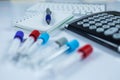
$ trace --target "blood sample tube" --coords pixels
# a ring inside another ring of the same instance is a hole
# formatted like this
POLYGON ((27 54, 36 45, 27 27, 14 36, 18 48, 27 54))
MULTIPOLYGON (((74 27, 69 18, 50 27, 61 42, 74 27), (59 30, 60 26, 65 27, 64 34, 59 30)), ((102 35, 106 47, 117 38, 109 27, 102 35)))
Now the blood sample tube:
POLYGON ((32 55, 30 60, 27 60, 27 65, 28 63, 32 65, 37 65, 37 63, 39 63, 43 60, 49 56, 53 55, 53 50, 54 52, 57 48, 58 49, 67 43, 69 41, 64 37, 63 37, 59 39, 54 42, 51 43, 49 47, 48 45, 44 50, 40 51, 39 51, 34 55, 32 55))
POLYGON ((15 35, 11 45, 8 50, 8 55, 12 57, 15 55, 16 55, 17 51, 21 44, 23 40, 24 34, 22 31, 17 31, 15 35))
POLYGON ((67 44, 63 46, 58 50, 60 51, 58 51, 46 59, 42 62, 42 65, 44 65, 48 63, 52 60, 54 59, 65 52, 69 53, 73 51, 79 46, 79 42, 77 40, 73 40, 71 41, 67 43, 65 43, 67 44))
POLYGON ((59 74, 59 72, 62 72, 66 69, 70 67, 68 66, 71 66, 78 62, 79 62, 84 59, 85 59, 92 53, 93 49, 91 45, 88 44, 79 49, 78 50, 77 52, 73 54, 65 60, 61 62, 57 65, 56 66, 55 72, 56 70, 59 74), (61 65, 63 66, 60 66, 61 65))
POLYGON ((93 49, 91 45, 88 44, 79 49, 78 50, 77 52, 71 55, 63 61, 60 62, 55 64, 49 64, 45 67, 42 68, 40 74, 39 72, 40 78, 41 80, 45 79, 49 79, 52 78, 52 80, 58 75, 66 71, 67 71, 67 69, 71 66, 76 64, 76 63, 81 61, 87 58, 93 51, 93 49))
POLYGON ((45 32, 46 33, 41 33, 41 34, 38 38, 36 42, 32 45, 26 53, 29 54, 31 54, 35 52, 36 50, 37 52, 37 49, 41 46, 39 45, 46 44, 48 42, 49 38, 49 34, 45 32))
POLYGON ((35 42, 40 34, 41 33, 37 30, 33 30, 27 39, 19 49, 18 52, 20 55, 24 55, 32 44, 35 42))

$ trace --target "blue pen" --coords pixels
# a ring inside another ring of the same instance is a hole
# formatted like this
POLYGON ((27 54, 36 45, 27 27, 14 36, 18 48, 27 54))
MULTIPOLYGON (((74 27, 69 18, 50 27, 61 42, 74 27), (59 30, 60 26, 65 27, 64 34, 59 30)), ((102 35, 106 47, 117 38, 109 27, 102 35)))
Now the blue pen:
POLYGON ((46 10, 46 17, 45 18, 48 25, 50 24, 51 20, 51 13, 52 13, 50 9, 48 7, 46 10))

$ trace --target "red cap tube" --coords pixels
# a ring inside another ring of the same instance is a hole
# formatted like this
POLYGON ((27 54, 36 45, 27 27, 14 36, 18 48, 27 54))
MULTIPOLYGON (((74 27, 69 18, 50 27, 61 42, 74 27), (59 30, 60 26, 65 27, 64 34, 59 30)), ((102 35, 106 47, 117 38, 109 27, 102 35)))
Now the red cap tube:
POLYGON ((83 59, 84 59, 88 57, 93 51, 93 49, 91 45, 90 44, 86 44, 86 45, 79 49, 78 48, 78 53, 80 53, 80 55, 82 51, 82 60, 83 59))
POLYGON ((37 30, 33 30, 29 36, 31 36, 35 39, 33 40, 36 41, 40 34, 41 33, 37 30))

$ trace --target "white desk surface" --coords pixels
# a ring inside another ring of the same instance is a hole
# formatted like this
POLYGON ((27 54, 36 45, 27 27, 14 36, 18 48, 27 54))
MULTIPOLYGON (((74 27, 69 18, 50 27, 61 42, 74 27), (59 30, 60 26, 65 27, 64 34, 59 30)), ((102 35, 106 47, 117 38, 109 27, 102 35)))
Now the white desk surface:
MULTIPOLYGON (((112 51, 91 41, 81 36, 79 36, 71 32, 67 31, 63 31, 59 34, 59 37, 63 35, 67 37, 69 40, 74 38, 78 39, 81 45, 81 46, 87 43, 91 43, 94 48, 94 51, 92 55, 86 60, 82 62, 82 66, 81 64, 77 64, 74 68, 71 68, 75 71, 67 76, 66 78, 66 76, 61 80, 120 80, 120 75, 119 77, 120 71, 120 59, 119 55, 117 55, 112 51)), ((0 2, 0 29, 0 50, 0 80, 40 80, 38 75, 36 78, 34 71, 26 69, 27 68, 17 68, 10 63, 4 64, 4 61, 2 61, 2 55, 6 53, 6 48, 8 45, 10 41, 9 41, 13 36, 16 31, 15 28, 14 30, 11 24, 11 20, 15 17, 18 17, 24 15, 25 10, 30 6, 32 5, 32 1, 31 3, 14 3, 14 4, 10 2, 0 2)), ((107 3, 107 10, 115 10, 120 11, 119 6, 120 8, 120 3, 116 2, 112 3, 107 3)), ((57 38, 56 36, 55 38, 57 38)))

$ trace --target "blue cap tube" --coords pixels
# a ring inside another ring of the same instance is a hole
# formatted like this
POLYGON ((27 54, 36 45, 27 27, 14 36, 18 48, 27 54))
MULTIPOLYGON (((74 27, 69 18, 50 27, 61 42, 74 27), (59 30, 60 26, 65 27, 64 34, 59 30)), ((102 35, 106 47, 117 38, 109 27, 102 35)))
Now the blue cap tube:
POLYGON ((71 41, 66 44, 69 48, 67 51, 70 52, 74 51, 79 45, 79 42, 77 40, 73 40, 71 41))
POLYGON ((17 31, 14 37, 15 38, 13 39, 18 38, 22 41, 21 42, 23 41, 24 33, 21 31, 17 31))
POLYGON ((42 39, 43 40, 42 44, 48 43, 46 42, 48 41, 50 36, 49 35, 47 32, 45 32, 41 34, 38 39, 42 39))

